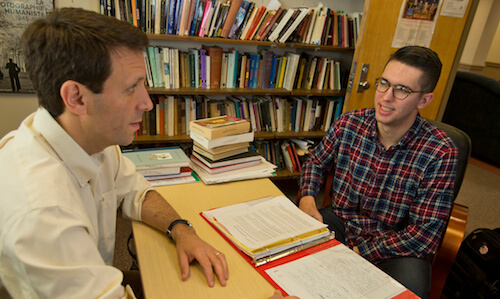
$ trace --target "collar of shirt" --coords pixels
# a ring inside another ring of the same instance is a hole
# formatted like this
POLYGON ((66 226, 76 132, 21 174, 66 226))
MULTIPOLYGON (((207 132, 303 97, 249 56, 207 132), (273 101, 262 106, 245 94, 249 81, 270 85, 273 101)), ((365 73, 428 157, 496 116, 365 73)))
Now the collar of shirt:
POLYGON ((39 108, 34 118, 33 126, 45 139, 62 161, 66 164, 81 186, 83 186, 88 183, 90 179, 94 178, 98 175, 102 161, 102 153, 98 153, 90 157, 83 149, 59 124, 49 113, 45 108, 39 108))

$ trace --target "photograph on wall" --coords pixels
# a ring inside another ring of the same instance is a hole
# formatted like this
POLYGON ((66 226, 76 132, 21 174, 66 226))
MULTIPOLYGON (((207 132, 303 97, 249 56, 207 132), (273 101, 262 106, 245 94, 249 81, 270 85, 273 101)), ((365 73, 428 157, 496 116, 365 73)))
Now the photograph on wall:
POLYGON ((393 48, 400 48, 406 46, 413 45, 429 47, 433 36, 438 17, 438 12, 441 6, 442 2, 441 0, 405 0, 402 4, 392 45, 393 48))
POLYGON ((26 72, 26 67, 20 43, 21 37, 26 27, 35 20, 39 18, 44 17, 54 9, 54 0, 20 0, 8 1, 0 0, 0 92, 33 93, 35 92, 26 72))

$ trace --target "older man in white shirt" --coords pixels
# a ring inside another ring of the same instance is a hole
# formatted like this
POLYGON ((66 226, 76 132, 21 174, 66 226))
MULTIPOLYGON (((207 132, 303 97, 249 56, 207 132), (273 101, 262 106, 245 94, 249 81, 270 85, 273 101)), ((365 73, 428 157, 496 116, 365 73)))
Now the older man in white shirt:
POLYGON ((47 17, 36 21, 28 27, 23 36, 22 46, 28 72, 36 90, 40 106, 39 110, 25 119, 17 131, 12 132, 0 140, 0 277, 7 291, 15 298, 118 298, 133 294, 122 286, 123 273, 112 266, 115 238, 116 210, 121 207, 125 218, 142 221, 168 234, 176 244, 182 279, 189 277, 189 263, 196 259, 203 268, 209 285, 215 285, 214 271, 223 287, 228 279, 228 269, 224 255, 198 237, 193 229, 150 185, 142 176, 136 173, 134 165, 121 155, 118 145, 130 145, 140 125, 143 113, 153 108, 144 84, 146 75, 142 51, 146 48, 148 41, 144 33, 130 24, 84 10, 67 8, 55 11, 47 17))

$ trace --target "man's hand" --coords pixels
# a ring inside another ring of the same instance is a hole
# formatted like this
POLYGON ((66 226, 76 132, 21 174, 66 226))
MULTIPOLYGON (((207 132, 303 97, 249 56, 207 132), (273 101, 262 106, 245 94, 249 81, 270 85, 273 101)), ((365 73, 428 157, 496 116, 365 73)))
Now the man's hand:
POLYGON ((323 219, 316 206, 316 203, 314 197, 310 196, 305 196, 299 199, 299 209, 321 222, 323 222, 323 219))
POLYGON ((199 238, 196 234, 193 228, 186 225, 176 225, 172 231, 172 239, 175 241, 181 273, 182 280, 186 280, 190 275, 189 264, 196 259, 203 269, 209 286, 213 287, 215 283, 213 269, 215 271, 221 285, 225 287, 228 276, 228 266, 224 254, 220 252, 199 238))
POLYGON ((274 295, 268 298, 269 299, 286 299, 284 298, 291 299, 299 299, 299 298, 295 296, 291 296, 283 297, 282 293, 278 290, 275 290, 274 294, 272 294, 274 295))

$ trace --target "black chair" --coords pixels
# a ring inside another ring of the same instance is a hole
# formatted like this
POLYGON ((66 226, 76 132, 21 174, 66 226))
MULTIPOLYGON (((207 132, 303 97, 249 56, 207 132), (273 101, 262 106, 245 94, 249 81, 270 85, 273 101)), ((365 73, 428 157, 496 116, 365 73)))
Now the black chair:
MULTIPOLYGON (((448 222, 447 227, 440 245, 433 258, 431 292, 429 298, 440 298, 442 291, 463 239, 468 215, 468 207, 454 203, 448 222)), ((431 123, 446 132, 453 141, 459 150, 459 154, 454 189, 454 196, 453 200, 455 200, 460 189, 471 152, 471 141, 468 135, 462 131, 450 125, 438 121, 428 120, 431 123)), ((332 200, 330 192, 333 180, 333 173, 329 173, 326 179, 324 192, 323 207, 331 206, 332 200)))

